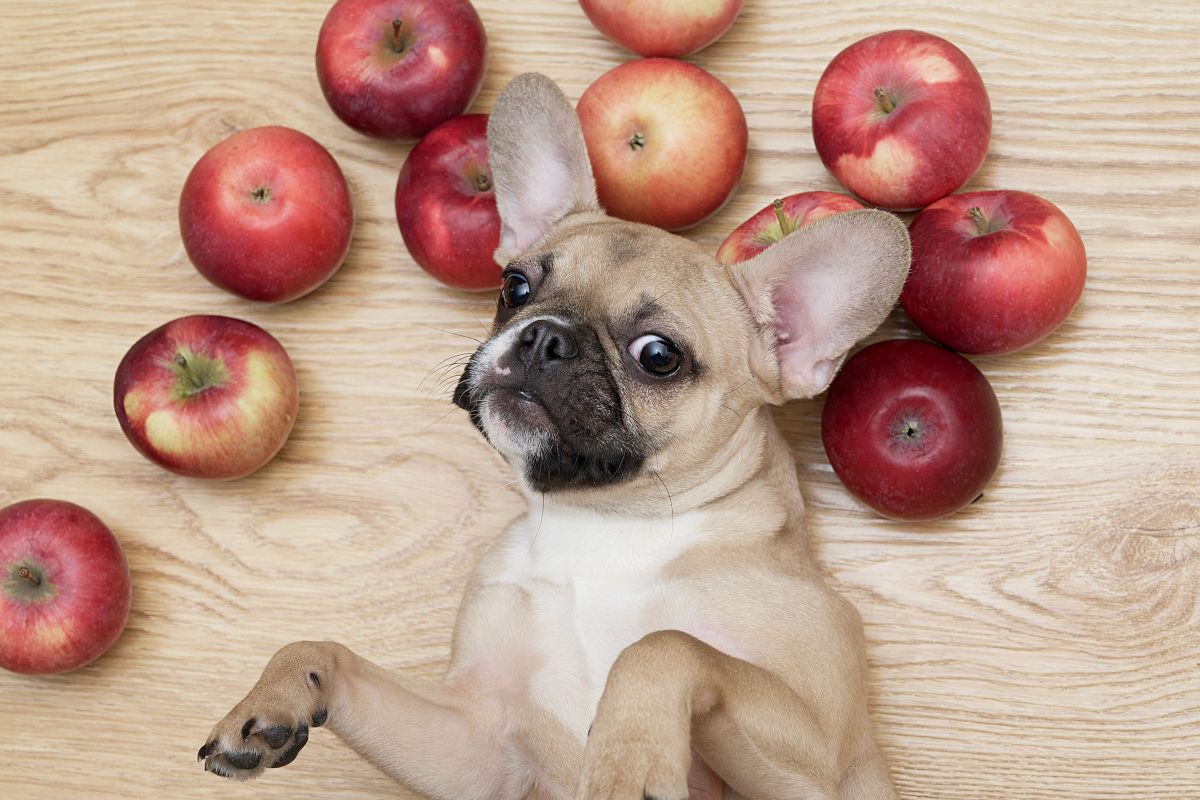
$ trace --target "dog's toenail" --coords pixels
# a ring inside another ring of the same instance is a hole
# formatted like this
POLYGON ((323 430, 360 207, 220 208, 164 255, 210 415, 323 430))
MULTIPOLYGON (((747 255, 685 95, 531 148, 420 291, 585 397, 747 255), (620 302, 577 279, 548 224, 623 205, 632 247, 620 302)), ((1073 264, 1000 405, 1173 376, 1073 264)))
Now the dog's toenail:
POLYGON ((239 751, 225 754, 226 761, 235 768, 243 770, 251 770, 256 768, 260 764, 261 756, 257 751, 239 751))
POLYGON ((321 688, 321 684, 319 676, 314 672, 310 672, 308 677, 315 687, 319 689, 321 688))
POLYGON ((328 713, 327 708, 323 707, 314 712, 312 719, 312 727, 321 727, 327 721, 328 713))
POLYGON ((264 739, 272 749, 278 749, 282 747, 290 740, 293 731, 291 727, 283 725, 276 725, 261 731, 264 739))
POLYGON ((226 767, 222 764, 214 759, 210 759, 205 761, 204 767, 206 771, 221 777, 229 778, 231 775, 226 767))
POLYGON ((251 736, 252 729, 256 722, 256 718, 251 718, 244 723, 241 730, 241 737, 243 741, 248 741, 250 734, 251 736))

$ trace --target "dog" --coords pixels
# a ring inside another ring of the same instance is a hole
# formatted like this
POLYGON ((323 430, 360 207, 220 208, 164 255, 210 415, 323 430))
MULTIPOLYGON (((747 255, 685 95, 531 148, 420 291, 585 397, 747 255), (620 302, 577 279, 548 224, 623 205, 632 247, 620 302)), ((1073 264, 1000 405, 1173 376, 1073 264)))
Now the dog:
POLYGON ((749 261, 725 267, 690 240, 653 227, 609 218, 599 205, 580 124, 571 103, 549 78, 530 72, 509 82, 489 118, 488 145, 502 227, 496 260, 505 267, 493 330, 463 371, 453 398, 514 471, 531 507, 481 559, 466 589, 455 627, 450 665, 443 682, 420 682, 386 671, 335 642, 297 642, 280 649, 249 693, 212 731, 198 755, 208 772, 243 779, 292 762, 314 728, 324 724, 382 771, 423 796, 456 800, 782 798, 882 800, 896 796, 867 712, 864 634, 857 611, 827 584, 809 554, 795 464, 769 408, 823 392, 852 347, 875 330, 894 307, 908 270, 910 253, 905 225, 886 211, 866 210, 838 213, 800 229, 749 261))

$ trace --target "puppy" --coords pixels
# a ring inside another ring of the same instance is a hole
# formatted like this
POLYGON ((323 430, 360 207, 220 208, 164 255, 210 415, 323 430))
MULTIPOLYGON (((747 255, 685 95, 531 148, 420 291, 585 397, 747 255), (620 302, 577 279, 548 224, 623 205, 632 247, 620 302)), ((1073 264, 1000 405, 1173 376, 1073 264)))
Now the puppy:
POLYGON ((877 328, 897 299, 910 263, 907 232, 893 215, 873 210, 842 213, 808 225, 748 262, 725 267, 697 245, 656 228, 612 219, 600 208, 578 119, 564 94, 546 77, 530 73, 514 79, 496 101, 487 136, 503 232, 496 260, 506 265, 493 333, 469 361, 453 398, 516 473, 532 509, 484 555, 465 593, 454 632, 451 662, 443 682, 425 683, 389 673, 336 642, 298 642, 279 650, 249 694, 214 729, 198 755, 210 772, 242 779, 293 761, 313 728, 324 724, 385 773, 428 798, 500 800, 530 797, 682 800, 693 797, 877 800, 894 797, 887 768, 873 738, 866 706, 863 633, 858 613, 826 584, 808 552, 795 465, 768 407, 822 392, 854 344, 877 328))

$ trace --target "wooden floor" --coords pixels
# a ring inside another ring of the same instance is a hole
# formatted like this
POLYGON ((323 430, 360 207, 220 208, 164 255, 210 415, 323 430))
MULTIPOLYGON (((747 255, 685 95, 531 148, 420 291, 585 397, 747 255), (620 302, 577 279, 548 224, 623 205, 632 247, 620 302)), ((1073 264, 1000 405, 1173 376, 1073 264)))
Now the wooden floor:
MULTIPOLYGON (((407 796, 330 735, 319 731, 295 765, 243 786, 205 775, 194 757, 211 725, 245 692, 276 647, 296 638, 334 637, 386 666, 429 677, 441 674, 463 577, 497 530, 522 510, 503 465, 448 400, 458 363, 484 331, 494 299, 442 289, 408 258, 395 226, 392 191, 408 147, 371 142, 340 124, 325 105, 314 77, 313 48, 327 0, 0 2, 0 505, 39 495, 69 499, 95 510, 123 541, 135 581, 132 616, 120 642, 100 660, 76 673, 42 679, 0 673, 0 796, 71 798, 363 798, 407 796), (180 185, 198 156, 232 131, 263 124, 285 124, 312 134, 337 157, 352 185, 358 220, 352 252, 339 274, 313 295, 277 308, 247 303, 213 288, 192 269, 181 246, 176 215, 180 185), (231 314, 266 326, 290 351, 301 379, 302 409, 291 440, 270 466, 241 482, 211 483, 174 477, 145 461, 122 437, 111 408, 115 364, 138 336, 175 317, 196 312, 231 314)), ((1003 464, 981 503, 944 522, 913 526, 879 520, 849 497, 833 476, 817 439, 821 398, 778 412, 801 467, 816 554, 833 582, 861 608, 870 641, 873 712, 902 797, 917 800, 1200 798, 1200 56, 1200 6, 1193 1, 1004 3, 747 0, 741 19, 722 41, 690 60, 725 80, 742 102, 750 125, 750 164, 740 191, 719 215, 686 234, 714 250, 727 232, 777 195, 837 187, 814 154, 809 117, 813 87, 828 60, 851 41, 894 27, 916 27, 952 39, 975 61, 990 91, 995 121, 990 156, 968 188, 1023 188, 1056 202, 1076 223, 1088 248, 1089 278, 1080 306, 1050 340, 1013 356, 975 359, 1000 396, 1007 428, 1003 464)), ((571 0, 478 0, 491 43, 488 79, 473 108, 486 112, 509 77, 528 69, 549 73, 574 100, 595 77, 631 56, 602 39, 571 0)), ((898 312, 879 336, 917 334, 898 312)))

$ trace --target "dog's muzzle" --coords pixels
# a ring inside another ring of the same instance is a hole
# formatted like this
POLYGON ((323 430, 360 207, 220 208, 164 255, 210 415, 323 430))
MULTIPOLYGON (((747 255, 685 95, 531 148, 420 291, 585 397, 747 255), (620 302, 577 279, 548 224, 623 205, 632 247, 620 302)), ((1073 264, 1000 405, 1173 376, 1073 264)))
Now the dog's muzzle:
POLYGON ((464 371, 454 394, 454 402, 469 412, 475 425, 503 455, 523 461, 525 478, 537 491, 607 485, 624 481, 637 473, 645 459, 635 425, 627 420, 619 387, 609 368, 599 337, 592 329, 560 316, 539 316, 506 328, 479 348, 464 371))

